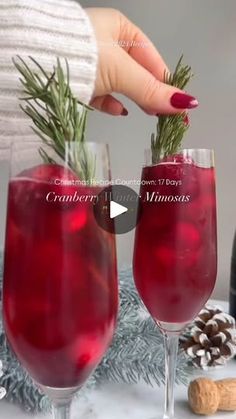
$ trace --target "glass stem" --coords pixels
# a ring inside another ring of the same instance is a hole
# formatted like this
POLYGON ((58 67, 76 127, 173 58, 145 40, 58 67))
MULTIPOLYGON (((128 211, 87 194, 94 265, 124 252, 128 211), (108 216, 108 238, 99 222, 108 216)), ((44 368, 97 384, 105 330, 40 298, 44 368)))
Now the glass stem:
POLYGON ((62 404, 54 404, 53 407, 53 419, 70 419, 71 405, 71 401, 66 402, 68 403, 62 404))
POLYGON ((179 338, 179 334, 176 334, 164 332, 165 360, 165 406, 164 419, 174 419, 174 389, 176 369, 176 365, 178 349, 179 338))

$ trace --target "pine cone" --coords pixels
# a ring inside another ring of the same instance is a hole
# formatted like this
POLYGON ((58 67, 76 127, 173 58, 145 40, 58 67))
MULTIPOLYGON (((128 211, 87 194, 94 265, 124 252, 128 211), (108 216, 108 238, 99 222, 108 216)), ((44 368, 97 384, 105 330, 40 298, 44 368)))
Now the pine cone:
POLYGON ((213 306, 206 306, 199 314, 192 325, 190 327, 189 336, 185 338, 181 345, 186 352, 192 359, 193 364, 204 369, 210 366, 224 365, 226 362, 236 354, 236 330, 235 319, 231 316, 223 312, 219 307, 213 306))

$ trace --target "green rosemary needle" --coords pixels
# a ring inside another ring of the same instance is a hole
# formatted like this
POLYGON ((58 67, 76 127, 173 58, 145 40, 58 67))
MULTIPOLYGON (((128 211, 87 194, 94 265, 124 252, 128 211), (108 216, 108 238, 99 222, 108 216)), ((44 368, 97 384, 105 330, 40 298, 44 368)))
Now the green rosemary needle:
MULTIPOLYGON (((73 94, 70 86, 69 67, 68 63, 65 59, 66 67, 65 73, 59 59, 49 75, 42 66, 32 57, 28 57, 34 69, 24 60, 19 55, 16 60, 12 59, 15 66, 21 75, 20 80, 23 87, 24 97, 19 98, 26 103, 20 106, 24 113, 30 117, 33 123, 32 128, 36 135, 40 137, 44 144, 50 147, 60 158, 64 159, 66 151, 66 142, 72 142, 82 146, 85 140, 85 134, 88 110, 93 109, 78 100, 73 94)), ((94 176, 94 162, 92 157, 87 154, 83 146, 83 153, 81 153, 81 161, 76 161, 72 158, 69 162, 70 167, 76 172, 81 179, 88 181, 94 176)), ((55 163, 54 159, 41 147, 39 151, 41 156, 46 163, 55 163)))
MULTIPOLYGON (((151 140, 152 162, 155 165, 160 159, 177 152, 181 146, 182 141, 185 134, 189 127, 185 120, 185 116, 184 112, 179 114, 171 115, 163 115, 159 116, 157 125, 156 130, 156 134, 152 133, 151 140)), ((168 84, 176 87, 182 90, 184 89, 192 77, 191 67, 187 65, 182 65, 183 56, 181 56, 178 62, 173 74, 165 74, 164 82, 168 84)))

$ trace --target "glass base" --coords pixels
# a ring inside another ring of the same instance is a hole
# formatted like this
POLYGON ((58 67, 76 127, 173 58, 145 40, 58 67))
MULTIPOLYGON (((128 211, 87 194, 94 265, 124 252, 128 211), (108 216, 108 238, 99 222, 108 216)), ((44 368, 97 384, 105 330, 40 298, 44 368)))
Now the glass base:
POLYGON ((64 388, 56 388, 44 386, 40 385, 39 387, 40 387, 43 392, 43 393, 47 395, 54 405, 64 405, 73 399, 74 395, 76 394, 79 389, 79 387, 64 388))
POLYGON ((173 323, 163 322, 156 320, 156 322, 158 326, 163 332, 167 332, 169 334, 180 334, 186 327, 189 323, 190 322, 177 323, 173 323))
POLYGON ((173 415, 175 416, 168 416, 161 414, 156 415, 158 416, 153 416, 149 418, 152 419, 179 419, 179 416, 173 415))
POLYGON ((165 416, 161 416, 160 419, 180 419, 174 415, 175 416, 169 416, 163 415, 165 416))
POLYGON ((61 388, 56 388, 39 385, 43 392, 48 396, 52 403, 52 413, 53 419, 71 419, 71 406, 73 398, 76 393, 80 388, 81 387, 61 388))

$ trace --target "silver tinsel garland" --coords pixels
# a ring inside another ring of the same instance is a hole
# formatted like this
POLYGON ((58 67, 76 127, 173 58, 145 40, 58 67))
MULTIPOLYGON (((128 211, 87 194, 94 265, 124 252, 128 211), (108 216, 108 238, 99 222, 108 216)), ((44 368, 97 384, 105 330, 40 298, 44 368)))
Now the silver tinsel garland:
MULTIPOLYGON (((143 306, 138 295, 133 282, 131 269, 121 271, 119 276, 120 284, 120 309, 117 330, 111 346, 92 376, 84 387, 82 394, 90 388, 98 385, 104 381, 131 383, 136 383, 141 380, 151 385, 155 384, 160 385, 164 379, 164 357, 162 336, 156 325, 143 306)), ((35 412, 45 410, 50 406, 46 396, 42 395, 33 383, 31 379, 21 367, 15 357, 10 350, 6 340, 2 325, 0 325, 0 358, 3 362, 4 368, 4 374, 0 379, 0 386, 4 386, 7 390, 7 394, 6 398, 11 402, 19 404, 27 411, 35 412)), ((188 369, 186 357, 180 352, 177 369, 177 382, 186 383, 188 374, 188 369)), ((0 275, 0 288, 1 290, 2 273, 0 275)))

